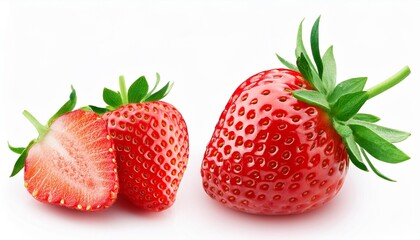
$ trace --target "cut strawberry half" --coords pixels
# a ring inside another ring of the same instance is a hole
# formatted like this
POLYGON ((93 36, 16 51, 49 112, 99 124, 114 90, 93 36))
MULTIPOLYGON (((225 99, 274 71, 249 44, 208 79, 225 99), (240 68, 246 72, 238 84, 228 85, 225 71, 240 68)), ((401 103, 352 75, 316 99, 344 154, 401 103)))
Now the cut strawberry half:
POLYGON ((106 128, 106 122, 95 113, 90 111, 78 110, 72 111, 75 104, 76 98, 74 89, 69 100, 54 116, 46 126, 41 125, 29 112, 24 111, 24 115, 32 122, 39 132, 39 137, 31 142, 26 148, 10 148, 21 155, 15 166, 12 176, 18 173, 25 166, 24 176, 25 186, 34 198, 42 202, 63 206, 80 210, 92 211, 107 208, 115 201, 119 186, 113 144, 106 128))

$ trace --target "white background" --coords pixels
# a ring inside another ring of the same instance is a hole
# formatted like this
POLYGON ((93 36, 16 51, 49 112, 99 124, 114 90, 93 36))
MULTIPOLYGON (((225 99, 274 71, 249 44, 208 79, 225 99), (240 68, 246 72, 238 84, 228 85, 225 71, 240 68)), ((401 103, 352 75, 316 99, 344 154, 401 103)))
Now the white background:
POLYGON ((420 35, 420 1, 414 1, 302 1, 81 1, 44 1, 0 1, 0 199, 0 239, 9 239, 14 236, 38 239, 204 239, 420 239, 419 215, 420 211, 420 163, 418 110, 420 35), (339 80, 360 76, 369 76, 368 87, 378 83, 408 64, 412 70, 412 76, 390 91, 369 101, 362 110, 381 116, 383 125, 410 131, 413 135, 399 146, 412 157, 411 161, 396 165, 375 163, 384 173, 398 180, 397 184, 386 182, 372 174, 364 173, 351 166, 344 186, 336 198, 322 209, 302 215, 271 217, 249 215, 227 209, 209 198, 201 188, 200 165, 204 151, 220 113, 234 89, 248 77, 260 71, 281 66, 273 53, 278 52, 293 62, 296 33, 299 22, 305 17, 304 36, 307 41, 310 29, 318 14, 322 14, 320 29, 321 49, 325 50, 330 44, 334 44, 339 80), (103 87, 118 88, 118 75, 124 74, 129 82, 144 74, 150 82, 154 81, 155 72, 160 72, 163 81, 175 81, 174 89, 165 100, 174 104, 184 115, 190 131, 190 155, 189 164, 175 203, 169 210, 161 213, 145 213, 134 208, 122 199, 106 211, 95 213, 78 212, 42 204, 34 200, 23 187, 23 172, 13 178, 9 178, 16 156, 7 149, 7 140, 16 145, 24 145, 37 134, 20 112, 27 108, 44 123, 67 100, 71 83, 76 88, 79 98, 79 107, 89 104, 102 105, 101 95, 103 87))

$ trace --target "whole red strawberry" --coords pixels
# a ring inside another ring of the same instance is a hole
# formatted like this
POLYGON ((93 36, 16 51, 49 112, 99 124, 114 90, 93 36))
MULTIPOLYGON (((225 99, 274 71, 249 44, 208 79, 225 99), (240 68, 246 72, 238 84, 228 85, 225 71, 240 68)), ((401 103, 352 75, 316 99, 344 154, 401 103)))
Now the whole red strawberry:
POLYGON ((312 28, 311 45, 316 66, 311 62, 302 42, 302 23, 299 28, 296 52, 297 60, 297 67, 278 56, 289 69, 274 69, 261 72, 249 78, 238 87, 225 107, 204 155, 201 170, 204 189, 209 196, 228 207, 249 213, 272 215, 301 213, 321 206, 336 196, 343 184, 349 164, 349 158, 360 170, 369 171, 362 158, 377 175, 387 180, 393 181, 382 174, 374 167, 368 158, 367 153, 379 160, 390 163, 398 163, 410 158, 392 144, 408 138, 409 133, 387 128, 374 124, 380 119, 370 114, 361 114, 357 112, 367 100, 395 85, 409 75, 410 69, 406 67, 386 81, 366 91, 363 90, 367 78, 355 78, 344 81, 336 86, 336 66, 331 46, 321 59, 318 44, 319 17, 312 28))
POLYGON ((94 111, 104 112, 103 119, 107 121, 109 133, 115 145, 120 183, 120 193, 130 200, 135 205, 146 210, 159 211, 167 209, 174 203, 179 185, 187 166, 189 150, 188 133, 186 124, 180 112, 170 104, 159 100, 167 95, 172 85, 168 84, 158 91, 154 92, 159 81, 159 74, 158 79, 154 88, 148 92, 148 84, 144 75, 136 80, 130 87, 127 94, 124 79, 120 77, 120 85, 121 91, 118 93, 105 88, 103 93, 104 101, 109 105, 106 110, 91 106, 94 111))
POLYGON ((31 195, 36 199, 42 202, 85 211, 93 211, 107 208, 112 205, 118 194, 118 177, 116 172, 117 168, 112 143, 107 131, 106 124, 97 114, 91 111, 78 110, 72 111, 76 103, 76 94, 74 89, 70 96, 70 100, 62 106, 58 112, 51 118, 46 126, 41 124, 28 112, 24 110, 24 115, 38 129, 39 137, 31 141, 26 148, 17 148, 9 146, 12 151, 21 154, 13 169, 12 176, 16 175, 24 166, 24 174, 25 186, 31 195))

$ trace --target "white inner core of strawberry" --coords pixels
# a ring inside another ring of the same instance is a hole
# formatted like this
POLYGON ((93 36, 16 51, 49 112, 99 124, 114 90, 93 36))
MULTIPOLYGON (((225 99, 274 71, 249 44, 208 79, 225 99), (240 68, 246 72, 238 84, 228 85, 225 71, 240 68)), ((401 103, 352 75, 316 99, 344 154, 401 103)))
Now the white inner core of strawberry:
POLYGON ((109 197, 110 191, 116 182, 112 176, 114 169, 109 153, 110 142, 106 140, 106 135, 103 127, 98 127, 99 121, 72 121, 72 119, 58 118, 51 126, 49 131, 40 142, 34 145, 30 150, 26 162, 25 179, 28 185, 28 189, 31 193, 36 190, 38 198, 47 200, 50 202, 59 202, 64 198, 66 201, 65 205, 90 204, 99 204, 109 197))

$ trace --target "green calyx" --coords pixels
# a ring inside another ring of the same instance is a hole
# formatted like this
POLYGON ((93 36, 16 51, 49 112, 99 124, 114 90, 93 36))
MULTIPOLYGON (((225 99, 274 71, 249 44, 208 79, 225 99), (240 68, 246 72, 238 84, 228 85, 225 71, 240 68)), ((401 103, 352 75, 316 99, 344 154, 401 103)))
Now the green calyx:
POLYGON ((18 173, 23 169, 25 164, 25 160, 30 149, 32 145, 42 140, 45 135, 48 131, 49 128, 53 121, 64 114, 72 111, 76 105, 77 99, 76 93, 72 85, 71 88, 71 93, 68 101, 51 117, 46 125, 42 125, 32 114, 25 110, 24 109, 23 114, 28 120, 36 129, 38 133, 38 137, 30 141, 26 147, 14 147, 8 144, 9 149, 15 153, 20 155, 15 164, 12 172, 10 176, 11 177, 15 176, 18 173))
POLYGON ((132 103, 139 103, 157 101, 163 99, 170 91, 173 85, 174 84, 169 82, 160 89, 156 91, 158 85, 160 81, 160 75, 156 72, 156 81, 154 86, 149 92, 149 86, 145 76, 141 76, 135 81, 131 84, 127 91, 125 80, 123 76, 119 76, 119 84, 120 90, 119 92, 104 88, 103 93, 103 99, 108 106, 104 108, 89 105, 90 109, 98 114, 102 114, 107 112, 112 111, 122 106, 132 103))
POLYGON ((315 65, 311 60, 304 46, 302 38, 302 21, 299 27, 297 39, 297 44, 295 52, 297 60, 295 65, 289 62, 277 54, 278 59, 287 67, 293 70, 300 72, 313 88, 314 90, 299 89, 291 92, 296 99, 321 108, 328 113, 333 126, 343 139, 350 159, 355 166, 364 171, 369 171, 365 161, 375 174, 384 179, 390 181, 394 181, 384 175, 375 168, 368 157, 368 154, 380 161, 388 163, 400 163, 411 158, 393 144, 401 142, 410 136, 410 133, 381 126, 376 124, 380 119, 375 116, 370 114, 358 113, 364 104, 370 99, 382 93, 391 88, 406 78, 410 74, 410 70, 407 65, 388 79, 369 89, 364 90, 367 78, 363 77, 352 78, 336 84, 336 64, 333 52, 333 46, 329 47, 321 58, 319 47, 319 28, 320 16, 315 22, 312 28, 310 40, 313 60, 315 65))

